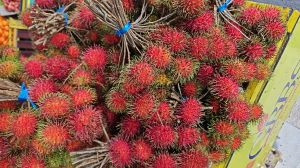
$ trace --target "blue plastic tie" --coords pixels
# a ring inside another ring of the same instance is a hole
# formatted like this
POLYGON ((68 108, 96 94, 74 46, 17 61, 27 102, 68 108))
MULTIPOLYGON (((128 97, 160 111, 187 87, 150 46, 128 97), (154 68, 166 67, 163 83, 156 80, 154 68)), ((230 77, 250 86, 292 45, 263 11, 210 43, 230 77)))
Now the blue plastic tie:
POLYGON ((33 109, 37 109, 37 107, 34 103, 30 98, 29 96, 28 89, 26 87, 25 83, 23 82, 21 86, 21 90, 18 97, 18 100, 21 102, 29 101, 33 109))
POLYGON ((131 22, 130 21, 125 25, 124 26, 124 27, 118 30, 116 33, 117 36, 121 37, 129 31, 131 27, 131 22))
POLYGON ((56 11, 56 13, 62 14, 64 16, 65 22, 66 27, 68 25, 68 21, 69 17, 67 13, 64 12, 65 8, 66 7, 63 6, 59 7, 56 11))
POLYGON ((226 2, 219 7, 218 6, 217 12, 222 12, 226 10, 228 6, 231 1, 232 0, 227 0, 226 2))

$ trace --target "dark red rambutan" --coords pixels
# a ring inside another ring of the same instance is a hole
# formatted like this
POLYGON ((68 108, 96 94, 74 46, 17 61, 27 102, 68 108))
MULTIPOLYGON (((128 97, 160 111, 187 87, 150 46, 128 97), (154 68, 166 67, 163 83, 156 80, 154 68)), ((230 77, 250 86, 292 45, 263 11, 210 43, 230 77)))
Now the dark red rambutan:
POLYGON ((249 106, 245 101, 237 100, 238 101, 229 102, 226 106, 227 110, 229 114, 228 116, 230 120, 238 122, 245 122, 249 121, 250 117, 250 111, 249 106))
POLYGON ((91 84, 93 79, 91 78, 93 78, 92 74, 88 71, 86 70, 80 69, 73 73, 71 80, 70 78, 70 82, 72 85, 79 86, 86 86, 91 84))
POLYGON ((183 57, 176 57, 174 61, 174 72, 180 80, 184 80, 183 81, 187 79, 192 78, 197 68, 196 64, 191 60, 187 58, 183 57))
POLYGON ((283 37, 285 32, 285 28, 282 22, 277 20, 274 20, 276 21, 272 21, 267 23, 263 26, 263 28, 266 34, 266 37, 271 39, 273 40, 277 40, 283 37))
POLYGON ((71 140, 67 142, 66 149, 69 153, 70 152, 76 151, 82 149, 83 146, 84 148, 84 144, 80 141, 76 140, 71 140))
POLYGON ((47 146, 40 141, 36 139, 34 139, 33 141, 32 139, 31 146, 31 147, 38 156, 44 156, 50 153, 50 149, 46 147, 47 146))
POLYGON ((74 133, 74 137, 78 140, 83 141, 81 142, 86 142, 90 143, 97 138, 98 138, 102 135, 103 131, 102 124, 102 112, 93 108, 89 106, 81 110, 76 111, 74 114, 70 116, 69 122, 74 133))
POLYGON ((103 40, 106 44, 110 45, 114 45, 118 43, 119 43, 120 39, 117 35, 113 34, 106 34, 103 36, 103 40))
POLYGON ((57 33, 52 36, 50 40, 50 44, 57 48, 60 48, 61 49, 65 47, 69 44, 71 40, 68 34, 60 32, 61 33, 57 33))
POLYGON ((154 65, 159 68, 165 68, 170 64, 171 60, 171 55, 169 51, 165 48, 161 46, 150 46, 146 51, 146 57, 149 58, 150 62, 154 65))
POLYGON ((211 112, 216 113, 218 113, 221 108, 220 102, 216 99, 212 99, 211 101, 210 99, 210 106, 212 107, 211 112))
POLYGON ((151 143, 154 147, 163 148, 167 148, 171 146, 175 143, 176 139, 176 134, 172 127, 167 125, 158 125, 147 129, 146 132, 146 136, 151 142, 151 143))
POLYGON ((0 101, 0 109, 5 110, 12 110, 16 109, 17 105, 17 102, 15 101, 0 101))
POLYGON ((189 147, 191 145, 196 144, 199 139, 200 138, 198 130, 196 128, 192 128, 186 127, 184 128, 180 128, 178 131, 178 143, 179 147, 189 147))
POLYGON ((121 55, 119 50, 113 50, 110 54, 109 59, 110 57, 110 62, 113 64, 119 64, 119 63, 121 60, 121 55))
POLYGON ((115 139, 111 141, 109 147, 109 154, 112 162, 115 167, 124 167, 130 165, 130 164, 132 160, 131 156, 130 145, 125 141, 121 139, 115 139))
POLYGON ((106 108, 102 108, 104 109, 102 110, 105 118, 107 120, 105 120, 109 126, 111 126, 115 125, 116 122, 118 118, 116 117, 118 117, 117 114, 111 111, 106 108))
POLYGON ((5 139, 1 137, 0 138, 0 158, 3 159, 1 158, 6 158, 8 156, 9 152, 9 142, 8 144, 7 139, 5 139))
POLYGON ((179 166, 179 168, 208 168, 208 158, 200 152, 198 151, 192 151, 184 153, 181 156, 181 162, 179 166))
POLYGON ((192 56, 198 60, 200 60, 207 56, 208 51, 209 43, 208 39, 204 37, 194 37, 196 38, 191 38, 189 41, 189 47, 190 53, 192 56))
POLYGON ((244 81, 246 78, 247 72, 245 63, 238 60, 233 60, 235 61, 230 61, 224 64, 223 66, 224 74, 229 77, 235 81, 239 82, 240 81, 244 81))
POLYGON ((125 94, 134 95, 143 90, 144 88, 144 86, 139 85, 133 82, 129 79, 126 79, 123 84, 122 86, 122 90, 123 89, 125 94))
POLYGON ((233 138, 231 144, 231 148, 230 146, 231 150, 236 150, 240 148, 242 144, 242 139, 238 136, 237 136, 233 138))
POLYGON ((83 8, 82 6, 79 10, 78 16, 81 23, 83 25, 86 27, 87 27, 91 26, 96 19, 95 15, 93 13, 89 8, 84 6, 83 8))
POLYGON ((127 108, 127 100, 125 96, 121 92, 117 91, 113 91, 108 95, 107 100, 107 104, 108 108, 114 112, 124 112, 127 108))
POLYGON ((83 59, 88 66, 89 67, 92 69, 96 70, 100 70, 104 69, 105 66, 107 62, 107 54, 105 50, 101 47, 94 46, 87 49, 87 50, 83 55, 83 59))
POLYGON ((214 162, 220 162, 225 160, 226 158, 226 154, 224 152, 218 151, 211 151, 208 155, 209 160, 210 160, 214 162))
POLYGON ((153 155, 151 146, 144 140, 138 140, 134 142, 132 146, 132 151, 134 159, 141 161, 145 161, 149 160, 152 156, 153 155))
POLYGON ((97 97, 96 98, 96 93, 93 89, 87 88, 81 88, 77 90, 72 93, 71 98, 73 102, 73 104, 75 107, 79 107, 84 106, 90 104, 91 104, 95 101, 97 97))
POLYGON ((29 76, 33 78, 37 78, 41 77, 44 71, 43 63, 41 61, 37 60, 30 60, 26 62, 24 66, 25 71, 29 76))
POLYGON ((256 65, 255 63, 246 63, 245 66, 245 79, 247 80, 251 80, 255 77, 256 73, 257 70, 256 65))
POLYGON ((256 65, 256 71, 255 78, 259 80, 264 80, 271 74, 271 70, 268 64, 259 63, 257 64, 256 65))
POLYGON ((66 58, 59 56, 55 56, 48 59, 45 64, 45 71, 54 78, 59 80, 63 80, 65 78, 69 75, 69 71, 71 70, 71 65, 70 61, 66 58))
POLYGON ((65 146, 69 138, 70 138, 68 130, 63 124, 57 123, 48 123, 40 129, 38 135, 42 143, 49 148, 52 149, 60 148, 65 146))
POLYGON ((207 133, 202 132, 201 134, 200 132, 200 138, 201 140, 200 144, 204 146, 208 146, 210 142, 210 141, 207 135, 205 134, 207 133))
POLYGON ((263 15, 262 16, 262 11, 257 7, 252 6, 252 7, 245 8, 240 14, 239 18, 245 25, 250 26, 255 26, 258 22, 262 21, 263 15))
POLYGON ((130 138, 135 136, 139 131, 141 127, 141 122, 140 124, 139 120, 131 118, 125 118, 121 123, 121 134, 126 138, 130 138))
POLYGON ((151 166, 153 168, 174 168, 178 167, 176 165, 176 161, 171 155, 167 154, 160 154, 157 156, 156 157, 151 166))
POLYGON ((211 12, 208 11, 201 14, 195 18, 191 20, 187 23, 187 27, 192 31, 197 32, 208 31, 214 24, 214 16, 212 12, 211 12))
POLYGON ((200 119, 202 115, 202 105, 197 99, 193 98, 189 98, 183 102, 180 107, 179 111, 178 118, 182 120, 183 123, 190 125, 196 124, 200 119))
POLYGON ((191 81, 186 83, 182 86, 183 93, 185 96, 190 97, 196 97, 198 94, 199 89, 200 89, 198 85, 195 81, 191 81))
POLYGON ((30 11, 28 10, 24 12, 23 12, 21 16, 21 19, 24 25, 27 25, 25 26, 30 27, 32 24, 32 20, 30 15, 30 11))
POLYGON ((149 64, 145 62, 138 62, 134 64, 133 64, 130 69, 130 74, 136 83, 140 85, 145 86, 151 85, 154 81, 155 77, 154 71, 150 64, 149 64))
POLYGON ((4 132, 4 133, 9 131, 11 127, 13 117, 10 113, 6 112, 1 112, 0 115, 0 132, 4 132))
POLYGON ((230 24, 225 24, 225 26, 224 26, 226 34, 230 37, 235 41, 238 41, 244 38, 243 34, 238 30, 242 30, 241 29, 239 26, 235 25, 234 26, 230 24))
POLYGON ((93 30, 89 30, 89 31, 86 36, 87 36, 87 37, 91 42, 96 43, 98 40, 99 42, 99 33, 97 31, 93 30))
POLYGON ((147 92, 143 94, 138 96, 134 99, 133 104, 132 111, 134 115, 139 117, 143 119, 145 119, 149 117, 153 112, 155 105, 155 99, 153 95, 147 92))
POLYGON ((261 105, 255 104, 251 106, 250 109, 250 113, 251 119, 256 120, 260 119, 262 117, 263 113, 263 109, 261 105))
POLYGON ((233 3, 232 4, 236 6, 243 6, 245 4, 245 0, 235 0, 231 2, 233 3))
POLYGON ((265 59, 270 59, 274 57, 276 53, 277 49, 277 46, 274 44, 272 44, 268 46, 265 48, 265 59))
POLYGON ((75 45, 72 45, 68 47, 67 52, 69 57, 73 59, 78 59, 79 58, 81 53, 81 48, 80 50, 79 46, 75 45))
POLYGON ((218 97, 224 99, 233 99, 237 97, 239 93, 239 88, 238 84, 231 79, 227 77, 217 76, 219 77, 215 77, 210 83, 210 87, 211 93, 212 93, 218 97))
POLYGON ((262 12, 262 14, 263 18, 267 21, 272 21, 276 19, 279 19, 280 17, 280 12, 279 8, 274 7, 270 6, 271 7, 266 7, 262 12))
POLYGON ((219 121, 214 124, 214 128, 216 131, 216 133, 223 135, 229 135, 234 133, 234 128, 233 124, 229 123, 231 122, 223 121, 219 121))
POLYGON ((209 44, 209 58, 214 59, 219 59, 223 57, 225 57, 227 51, 226 50, 226 46, 225 39, 223 37, 216 35, 214 35, 211 39, 210 43, 209 44))
POLYGON ((39 159, 35 156, 32 154, 28 154, 24 155, 21 159, 21 168, 46 168, 44 161, 39 159))
POLYGON ((49 9, 54 8, 56 5, 56 1, 54 0, 36 0, 35 2, 39 7, 49 9))
POLYGON ((14 136, 18 139, 28 138, 29 137, 34 134, 35 131, 37 126, 37 120, 34 114, 33 114, 29 112, 23 112, 19 114, 18 114, 14 120, 11 126, 12 132, 14 136))
POLYGON ((150 123, 162 123, 160 122, 167 123, 171 123, 173 118, 172 115, 172 110, 168 102, 164 101, 160 103, 157 108, 155 112, 153 113, 151 118, 149 119, 150 123))
POLYGON ((135 9, 134 2, 133 0, 122 0, 123 7, 126 12, 131 12, 135 9))
POLYGON ((207 84, 212 77, 213 77, 214 73, 214 69, 211 65, 203 64, 205 65, 200 65, 199 72, 198 70, 197 78, 200 82, 203 85, 207 85, 207 84))
POLYGON ((70 98, 66 95, 61 93, 53 93, 55 94, 50 94, 40 99, 39 103, 39 107, 43 116, 46 117, 53 118, 57 118, 65 116, 71 111, 71 102, 70 98))
POLYGON ((11 157, 11 158, 0 159, 0 167, 3 168, 15 168, 16 167, 15 162, 16 164, 16 158, 15 157, 11 157))
POLYGON ((179 10, 179 12, 185 15, 186 16, 194 16, 199 15, 202 11, 202 10, 205 6, 205 1, 203 0, 176 0, 174 4, 179 10))

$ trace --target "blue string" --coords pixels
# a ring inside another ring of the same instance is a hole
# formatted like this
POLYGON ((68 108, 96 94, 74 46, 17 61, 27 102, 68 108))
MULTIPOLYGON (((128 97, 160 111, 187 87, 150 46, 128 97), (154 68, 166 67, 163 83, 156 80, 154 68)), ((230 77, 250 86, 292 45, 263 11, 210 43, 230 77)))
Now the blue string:
POLYGON ((226 2, 219 7, 218 6, 217 12, 222 12, 226 10, 228 6, 231 1, 232 0, 226 0, 226 2))
POLYGON ((21 88, 18 98, 19 101, 22 102, 29 101, 33 109, 37 109, 37 107, 34 103, 30 98, 29 96, 28 89, 26 87, 25 83, 23 82, 21 86, 21 88))
POLYGON ((64 16, 65 22, 66 27, 68 25, 68 21, 69 17, 67 13, 64 12, 65 8, 66 7, 63 6, 59 7, 56 11, 56 13, 62 14, 64 16))
POLYGON ((130 30, 131 26, 132 26, 130 22, 130 21, 125 25, 124 26, 124 27, 116 31, 116 35, 120 37, 121 37, 130 30))

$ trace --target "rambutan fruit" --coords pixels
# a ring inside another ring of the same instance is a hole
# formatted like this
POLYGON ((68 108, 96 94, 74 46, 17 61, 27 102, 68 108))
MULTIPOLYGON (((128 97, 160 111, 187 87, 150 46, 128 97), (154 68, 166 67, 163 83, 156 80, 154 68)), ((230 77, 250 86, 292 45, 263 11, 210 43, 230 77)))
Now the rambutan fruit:
POLYGON ((81 141, 75 140, 71 140, 69 141, 68 141, 66 146, 66 150, 69 152, 77 151, 83 148, 84 146, 84 145, 81 141))
POLYGON ((71 69, 71 65, 70 61, 66 58, 59 56, 55 56, 48 59, 45 64, 45 71, 52 77, 59 80, 62 80, 68 76, 71 69))
POLYGON ((245 79, 247 80, 251 80, 255 77, 257 69, 257 68, 255 63, 246 63, 245 66, 245 79))
POLYGON ((208 146, 210 142, 210 141, 207 135, 205 134, 207 133, 202 132, 201 134, 200 132, 200 136, 201 142, 199 143, 203 146, 208 146))
POLYGON ((71 84, 77 86, 86 86, 92 84, 93 77, 91 73, 89 71, 81 69, 80 69, 75 72, 74 73, 71 78, 70 81, 71 84))
POLYGON ((191 151, 189 152, 183 153, 181 156, 181 164, 180 162, 179 168, 208 168, 208 158, 201 153, 202 152, 196 151, 191 151))
POLYGON ((187 25, 188 29, 194 32, 204 32, 209 30, 214 24, 214 16, 212 12, 207 11, 194 18, 187 23, 187 25))
POLYGON ((122 0, 123 7, 126 12, 131 12, 135 9, 134 2, 133 0, 122 0))
POLYGON ((218 151, 211 151, 208 155, 209 160, 210 160, 214 162, 220 162, 225 160, 226 158, 226 154, 224 152, 218 151))
POLYGON ((156 157, 151 166, 153 168, 174 168, 178 167, 176 165, 176 161, 171 155, 167 154, 160 154, 157 156, 156 157))
POLYGON ((234 41, 238 41, 244 38, 243 34, 238 30, 242 30, 241 29, 239 26, 235 25, 234 26, 230 24, 225 24, 224 28, 225 28, 226 35, 227 35, 233 39, 234 41))
POLYGON ((122 86, 122 90, 123 89, 125 94, 134 95, 143 90, 144 88, 144 87, 135 83, 128 79, 126 79, 123 84, 122 86))
POLYGON ((192 78, 196 72, 197 68, 198 68, 198 64, 190 59, 183 57, 179 57, 175 58, 173 63, 174 65, 173 73, 177 76, 174 78, 183 82, 187 80, 192 78))
POLYGON ((9 131, 11 127, 13 116, 8 112, 1 112, 0 115, 0 132, 1 132, 5 133, 9 131))
POLYGON ((215 77, 210 83, 210 87, 211 93, 220 98, 225 99, 233 99, 237 97, 239 93, 239 88, 238 84, 231 79, 227 77, 217 76, 219 77, 215 77))
POLYGON ((214 74, 214 70, 213 66, 205 64, 202 65, 201 64, 198 72, 197 77, 197 78, 200 82, 203 85, 207 85, 209 81, 213 76, 214 74))
POLYGON ((50 44, 57 48, 61 49, 68 45, 69 44, 71 40, 68 34, 60 32, 55 34, 54 34, 51 38, 49 42, 50 42, 50 44))
POLYGON ((233 138, 231 144, 231 148, 230 146, 231 150, 234 150, 232 151, 239 149, 241 147, 242 143, 242 139, 238 136, 237 136, 233 138))
POLYGON ((9 145, 7 141, 8 140, 1 137, 0 138, 0 158, 3 159, 1 158, 6 158, 8 156, 9 152, 9 145))
POLYGON ((8 61, 6 61, 1 62, 0 60, 0 78, 13 78, 19 74, 20 70, 20 65, 18 61, 14 61, 6 60, 8 61))
POLYGON ((128 106, 126 97, 121 92, 117 91, 111 91, 108 95, 106 99, 106 103, 109 109, 114 112, 123 112, 127 109, 127 105, 128 106))
POLYGON ((167 125, 158 125, 147 129, 146 132, 146 137, 150 140, 151 144, 153 144, 154 147, 163 148, 167 148, 171 146, 175 143, 176 139, 176 134, 172 127, 167 125))
POLYGON ((189 47, 190 53, 192 56, 198 60, 202 60, 203 58, 207 56, 208 51, 209 43, 208 39, 204 37, 194 37, 196 38, 191 38, 189 41, 189 47))
POLYGON ((81 142, 86 142, 90 143, 97 138, 98 138, 102 135, 103 131, 102 124, 102 112, 93 108, 90 106, 80 110, 76 111, 73 115, 70 116, 69 122, 74 133, 74 137, 78 140, 83 141, 81 142))
POLYGON ((68 130, 64 124, 58 123, 49 123, 41 127, 38 133, 38 136, 41 142, 50 149, 55 149, 63 147, 65 147, 66 144, 69 138, 70 138, 68 130))
POLYGON ((120 39, 117 35, 113 34, 105 34, 103 37, 104 44, 105 43, 109 45, 114 45, 119 43, 120 39))
POLYGON ((210 106, 212 107, 211 112, 216 113, 218 113, 221 108, 221 106, 220 102, 216 99, 212 99, 211 101, 210 99, 210 106))
POLYGON ((156 110, 152 115, 150 119, 149 118, 150 123, 171 123, 173 119, 172 109, 171 108, 168 102, 164 101, 162 102, 158 105, 158 106, 156 110))
POLYGON ((105 120, 108 125, 108 126, 112 127, 111 126, 115 125, 116 121, 117 121, 118 117, 116 113, 111 111, 106 108, 103 108, 103 113, 106 120, 105 120))
POLYGON ((268 64, 259 63, 257 64, 256 65, 256 71, 255 78, 259 80, 264 80, 271 74, 271 70, 268 64))
POLYGON ((18 139, 22 139, 27 138, 34 134, 35 131, 37 126, 37 119, 34 114, 33 114, 29 112, 23 112, 19 114, 18 114, 14 120, 11 126, 12 132, 14 136, 18 139))
POLYGON ((3 168, 12 168, 16 167, 15 162, 16 164, 16 159, 14 158, 7 158, 5 159, 1 159, 0 162, 0 167, 3 168))
POLYGON ((171 55, 169 51, 165 48, 161 46, 150 46, 146 51, 146 57, 149 58, 151 64, 152 63, 154 65, 159 68, 165 68, 170 64, 171 60, 171 55))
POLYGON ((265 48, 265 57, 263 58, 267 59, 270 59, 274 57, 276 53, 277 49, 277 46, 274 44, 272 44, 268 46, 265 48))
POLYGON ((27 25, 25 26, 30 27, 32 24, 32 20, 30 15, 30 11, 28 10, 24 12, 23 12, 21 16, 21 19, 24 25, 27 25))
POLYGON ((71 97, 73 104, 75 107, 79 107, 91 104, 95 101, 97 97, 96 98, 96 94, 95 90, 94 90, 90 88, 81 88, 77 90, 72 93, 71 97))
POLYGON ((79 10, 78 16, 80 19, 81 24, 84 25, 86 26, 84 27, 88 27, 91 26, 96 19, 95 15, 93 13, 89 8, 84 6, 85 7, 81 7, 79 10))
POLYGON ((9 46, 2 46, 0 52, 0 53, 3 59, 4 57, 6 61, 7 60, 16 60, 14 59, 18 58, 19 54, 18 48, 13 47, 9 46))
POLYGON ((151 65, 145 62, 138 62, 134 64, 130 67, 130 71, 129 73, 137 84, 144 86, 148 86, 152 84, 154 81, 155 76, 154 71, 154 70, 151 66, 151 65))
POLYGON ((76 59, 78 59, 79 58, 81 53, 81 48, 80 50, 79 46, 75 45, 72 45, 68 47, 67 51, 69 58, 76 59))
POLYGON ((228 138, 218 138, 213 140, 214 146, 216 146, 218 148, 227 148, 230 144, 230 140, 229 142, 228 138))
POLYGON ((50 149, 45 145, 43 143, 36 139, 34 139, 33 141, 32 139, 31 146, 35 153, 39 156, 44 156, 50 153, 50 149))
POLYGON ((178 8, 179 12, 187 17, 191 17, 199 15, 202 11, 202 10, 205 6, 205 1, 203 0, 175 0, 174 5, 174 6, 178 8))
POLYGON ((185 83, 182 87, 183 93, 185 96, 190 97, 196 97, 198 94, 200 88, 199 88, 198 84, 194 81, 192 81, 185 83))
POLYGON ((285 31, 285 27, 284 27, 283 23, 277 20, 275 20, 270 22, 269 22, 264 25, 263 27, 265 34, 266 32, 266 37, 272 39, 272 40, 276 40, 281 39, 284 35, 285 31))
POLYGON ((112 162, 115 167, 124 167, 130 165, 132 161, 132 155, 130 149, 130 145, 125 141, 121 139, 115 139, 111 141, 109 145, 109 154, 112 162))
POLYGON ((189 125, 193 125, 197 123, 200 119, 202 115, 203 115, 201 111, 202 111, 202 105, 197 99, 193 98, 188 98, 187 100, 183 101, 179 109, 178 114, 178 118, 184 123, 189 125))
POLYGON ((243 6, 245 4, 245 0, 235 0, 231 2, 233 3, 232 4, 236 6, 243 6))
POLYGON ((246 25, 251 27, 256 25, 258 22, 262 21, 263 15, 262 16, 262 11, 257 7, 252 6, 252 7, 245 8, 240 14, 239 18, 242 22, 243 23, 246 25))
POLYGON ((226 50, 226 45, 225 41, 226 42, 224 38, 220 36, 216 35, 214 35, 213 37, 212 35, 209 45, 209 58, 214 59, 219 59, 225 57, 227 51, 226 50))
POLYGON ((125 118, 121 123, 121 134, 126 138, 130 138, 135 136, 139 132, 141 127, 141 122, 140 124, 139 120, 131 118, 125 118))
POLYGON ((146 119, 147 118, 153 113, 155 106, 155 99, 153 95, 147 92, 144 93, 136 97, 132 103, 132 111, 133 115, 134 115, 142 119, 146 119))
POLYGON ((239 100, 235 101, 229 102, 226 106, 228 114, 229 112, 228 118, 233 121, 238 122, 245 122, 249 121, 250 117, 250 112, 249 105, 244 101, 239 100))
POLYGON ((44 71, 44 67, 42 62, 38 60, 33 59, 28 61, 27 61, 24 66, 25 71, 30 77, 35 78, 40 78, 42 75, 44 71))
POLYGON ((231 122, 223 121, 219 121, 214 124, 214 128, 216 132, 217 133, 223 135, 229 135, 234 133, 234 128, 233 124, 229 123, 231 122))
POLYGON ((56 5, 56 1, 52 0, 36 0, 36 4, 40 7, 42 8, 49 9, 54 8, 56 5))
POLYGON ((235 58, 236 57, 238 52, 237 49, 237 44, 231 40, 226 40, 225 43, 225 53, 226 57, 233 58, 235 58))
POLYGON ((21 159, 21 168, 46 168, 44 161, 39 159, 35 156, 32 154, 28 154, 24 155, 21 159))
POLYGON ((69 97, 65 94, 59 93, 51 93, 53 94, 49 94, 39 100, 39 106, 41 113, 44 117, 51 118, 57 118, 65 116, 71 111, 71 101, 69 97))
POLYGON ((250 115, 252 120, 257 120, 261 118, 263 114, 263 109, 261 105, 255 104, 251 106, 250 109, 250 115))
POLYGON ((145 161, 149 160, 152 156, 153 155, 151 146, 144 140, 140 139, 140 140, 135 141, 132 146, 132 151, 134 159, 141 161, 145 161))
POLYGON ((97 43, 95 42, 99 41, 99 37, 100 39, 99 34, 98 32, 94 30, 90 30, 87 34, 88 35, 86 35, 89 40, 90 41, 94 43, 97 43))
POLYGON ((235 81, 240 82, 238 81, 243 81, 247 78, 244 76, 248 75, 245 73, 248 72, 244 69, 246 68, 245 63, 238 60, 233 60, 235 61, 229 61, 225 63, 222 67, 223 67, 224 74, 229 77, 235 81))
POLYGON ((107 62, 107 54, 105 50, 101 47, 94 46, 87 49, 87 50, 83 55, 83 59, 88 66, 90 68, 96 70, 100 70, 104 69, 105 66, 107 62))
POLYGON ((195 128, 186 127, 184 128, 180 128, 178 131, 178 143, 179 147, 188 147, 196 143, 199 139, 200 138, 198 130, 195 128))
POLYGON ((263 18, 267 21, 272 21, 276 19, 279 19, 280 17, 280 12, 279 8, 274 7, 270 6, 271 7, 266 7, 262 12, 262 14, 263 18))

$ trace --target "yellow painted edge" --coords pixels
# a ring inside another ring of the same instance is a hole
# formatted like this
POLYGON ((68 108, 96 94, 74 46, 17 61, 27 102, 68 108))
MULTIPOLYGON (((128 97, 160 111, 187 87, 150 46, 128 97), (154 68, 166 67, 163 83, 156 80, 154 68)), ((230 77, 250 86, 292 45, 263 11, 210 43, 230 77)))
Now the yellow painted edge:
POLYGON ((291 15, 287 25, 287 30, 290 34, 292 32, 296 24, 298 19, 300 16, 300 12, 296 10, 294 11, 293 11, 292 15, 291 15))
POLYGON ((20 20, 12 19, 14 18, 9 18, 8 23, 9 21, 9 26, 10 28, 23 29, 28 29, 26 28, 28 27, 23 24, 22 23, 20 20))
POLYGON ((13 47, 17 47, 17 29, 13 29, 13 47))

